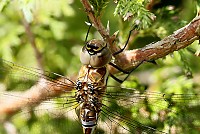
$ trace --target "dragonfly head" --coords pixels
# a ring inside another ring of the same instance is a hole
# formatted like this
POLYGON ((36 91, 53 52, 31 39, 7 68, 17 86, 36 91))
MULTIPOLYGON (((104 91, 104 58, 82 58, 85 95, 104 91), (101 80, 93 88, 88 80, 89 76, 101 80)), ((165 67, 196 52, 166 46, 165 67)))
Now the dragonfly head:
POLYGON ((107 46, 106 42, 105 42, 101 40, 94 39, 89 41, 86 44, 82 49, 80 59, 82 63, 82 64, 87 65, 89 65, 95 68, 103 67, 104 66, 110 62, 112 55, 112 54, 108 47, 107 46))

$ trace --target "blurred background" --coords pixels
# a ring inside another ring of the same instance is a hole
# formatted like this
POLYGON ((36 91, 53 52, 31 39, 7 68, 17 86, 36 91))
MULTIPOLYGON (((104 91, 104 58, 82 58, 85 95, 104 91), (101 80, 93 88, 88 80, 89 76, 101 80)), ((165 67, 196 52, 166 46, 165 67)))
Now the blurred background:
MULTIPOLYGON (((77 76, 79 70, 81 66, 79 59, 79 53, 84 44, 85 38, 88 28, 85 22, 88 22, 86 14, 80 1, 70 0, 59 0, 55 1, 45 0, 18 0, 14 1, 6 0, 0 2, 0 58, 22 65, 31 67, 40 68, 60 74, 68 77, 77 76)), ((200 64, 200 49, 199 42, 197 40, 188 47, 156 60, 157 65, 149 63, 145 63, 135 70, 126 82, 123 83, 124 86, 145 90, 168 93, 180 93, 195 94, 200 91, 200 70, 199 72, 200 64)), ((143 47, 150 43, 158 41, 171 34, 175 31, 189 23, 198 13, 200 6, 200 0, 151 0, 149 4, 144 0, 135 3, 143 2, 144 7, 157 17, 151 20, 144 21, 140 28, 131 36, 128 49, 134 49, 143 47)), ((153 110, 147 111, 150 115, 145 123, 148 125, 165 130, 171 133, 188 133, 195 134, 200 133, 200 109, 198 101, 193 107, 187 102, 182 103, 174 107, 178 112, 167 115, 163 121, 157 122, 151 121, 155 114, 153 110)), ((4 121, 4 125, 0 125, 0 133, 7 133, 5 125, 7 123, 14 127, 17 133, 65 133, 65 124, 73 124, 74 120, 60 118, 56 118, 45 115, 40 119, 33 117, 26 121, 14 118, 4 121), (40 130, 45 127, 49 127, 56 131, 45 132, 40 130)), ((108 1, 107 5, 101 13, 102 22, 106 27, 108 20, 110 24, 110 35, 119 30, 118 40, 119 44, 123 44, 127 39, 128 33, 131 28, 132 21, 124 21, 124 18, 117 15, 119 10, 115 9, 117 5, 114 1, 108 1)), ((94 38, 101 39, 101 37, 93 27, 89 34, 88 40, 94 38)), ((5 84, 1 79, 0 88, 0 92, 7 91, 5 84)), ((78 131, 70 125, 69 133, 81 133, 83 130, 78 131)), ((129 110, 133 115, 138 115, 140 110, 134 108, 129 110)), ((109 85, 120 85, 116 82, 109 79, 109 85)), ((164 115, 160 111, 160 117, 163 116, 168 112, 164 111, 164 115)), ((104 129, 97 133, 107 133, 104 129)), ((133 118, 140 120, 141 115, 133 118)))

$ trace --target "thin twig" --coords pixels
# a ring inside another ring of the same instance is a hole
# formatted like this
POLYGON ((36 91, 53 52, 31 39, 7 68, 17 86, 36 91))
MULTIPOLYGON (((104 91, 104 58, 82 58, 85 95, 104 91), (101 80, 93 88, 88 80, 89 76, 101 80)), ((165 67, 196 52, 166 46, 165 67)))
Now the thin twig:
POLYGON ((31 30, 30 25, 26 20, 24 17, 22 21, 23 21, 24 28, 25 26, 26 33, 29 39, 31 45, 34 51, 36 57, 37 63, 39 68, 43 70, 42 62, 42 58, 41 54, 38 49, 36 45, 35 38, 35 37, 31 30))

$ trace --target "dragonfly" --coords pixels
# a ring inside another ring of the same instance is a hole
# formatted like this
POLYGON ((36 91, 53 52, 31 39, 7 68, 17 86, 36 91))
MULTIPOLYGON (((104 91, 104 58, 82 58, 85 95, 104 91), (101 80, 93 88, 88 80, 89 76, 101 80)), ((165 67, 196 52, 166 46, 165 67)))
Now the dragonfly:
MULTIPOLYGON (((18 83, 16 88, 27 88, 29 85, 30 90, 22 95, 18 95, 10 93, 1 93, 1 98, 7 100, 12 97, 11 102, 0 102, 0 106, 1 108, 0 113, 11 113, 16 111, 14 110, 20 110, 23 114, 22 109, 25 107, 35 107, 42 103, 43 107, 32 110, 36 113, 46 109, 49 113, 53 113, 56 117, 64 115, 68 112, 70 117, 72 113, 76 113, 74 118, 82 128, 82 133, 87 134, 91 134, 100 133, 97 128, 103 128, 107 127, 110 131, 105 133, 148 133, 146 134, 156 133, 165 134, 170 132, 169 130, 165 130, 146 125, 139 121, 135 120, 129 109, 135 110, 138 106, 140 113, 147 117, 149 113, 147 108, 151 107, 160 112, 161 111, 165 113, 177 113, 176 109, 173 109, 173 105, 180 104, 186 104, 188 107, 193 105, 198 106, 200 98, 199 94, 171 94, 155 92, 145 90, 141 90, 119 86, 110 86, 106 84, 109 76, 109 72, 107 68, 108 63, 111 61, 112 55, 105 41, 95 39, 88 41, 81 51, 80 61, 83 64, 79 72, 77 80, 73 80, 53 72, 44 71, 39 69, 22 66, 2 59, 0 61, 0 79, 4 81, 8 86, 12 84, 8 82, 10 77, 14 82, 19 83, 23 82, 26 83, 27 87, 18 83), (32 94, 33 97, 27 96, 27 94, 32 94), (39 95, 34 93, 38 90, 39 95), (54 108, 56 111, 49 110, 54 108)), ((62 124, 66 129, 66 133, 72 133, 67 130, 71 127, 70 124, 62 124)), ((47 133, 53 133, 54 130, 51 131, 47 133)), ((158 119, 156 123, 159 123, 158 119)), ((76 133, 81 133, 80 131, 76 133)))

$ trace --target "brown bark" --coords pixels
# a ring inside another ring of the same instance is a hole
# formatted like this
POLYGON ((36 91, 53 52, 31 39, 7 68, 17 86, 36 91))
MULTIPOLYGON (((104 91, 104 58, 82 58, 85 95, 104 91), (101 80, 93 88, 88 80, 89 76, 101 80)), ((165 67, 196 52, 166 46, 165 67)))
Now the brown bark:
MULTIPOLYGON (((128 51, 124 51, 124 52, 123 56, 120 56, 120 63, 119 63, 123 69, 126 69, 131 68, 138 65, 140 63, 144 61, 149 61, 156 60, 156 59, 164 57, 169 54, 175 51, 177 51, 186 47, 193 43, 195 41, 200 39, 200 16, 197 16, 187 25, 183 27, 176 31, 172 34, 167 37, 166 37, 160 41, 146 45, 145 47, 128 51)), ((110 72, 113 72, 115 70, 110 70, 110 72)))

